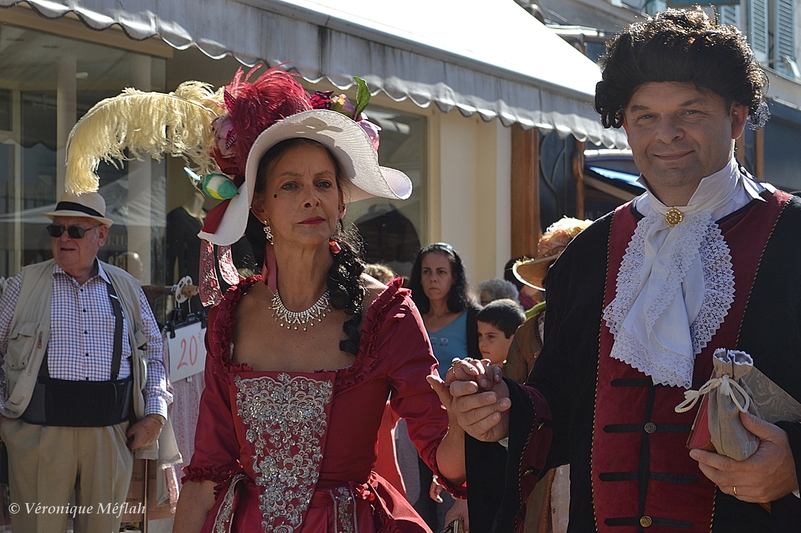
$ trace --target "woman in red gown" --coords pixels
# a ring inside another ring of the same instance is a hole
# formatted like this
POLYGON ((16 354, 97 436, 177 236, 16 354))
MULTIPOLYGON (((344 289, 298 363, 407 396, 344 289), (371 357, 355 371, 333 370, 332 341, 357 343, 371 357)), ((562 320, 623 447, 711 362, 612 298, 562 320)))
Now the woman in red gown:
POLYGON ((225 131, 217 159, 227 164, 244 159, 244 183, 215 228, 205 228, 201 235, 216 245, 231 245, 243 234, 250 211, 248 236, 263 235, 253 249, 265 249, 263 276, 253 276, 233 287, 210 313, 207 340, 206 389, 201 400, 194 454, 185 476, 173 531, 357 532, 396 532, 429 531, 405 499, 371 469, 376 459, 376 437, 387 397, 396 413, 407 420, 410 436, 428 465, 459 495, 464 483, 464 437, 459 429, 448 432, 448 414, 424 378, 437 372, 424 326, 408 292, 397 281, 386 287, 364 274, 356 243, 341 226, 346 202, 370 196, 408 198, 412 185, 404 173, 379 167, 370 127, 332 109, 312 109, 312 100, 288 74, 271 69, 252 84, 235 79, 225 95, 230 124, 215 123, 218 134, 225 131), (281 119, 261 121, 251 143, 247 141, 255 112, 259 119, 276 108, 281 119))

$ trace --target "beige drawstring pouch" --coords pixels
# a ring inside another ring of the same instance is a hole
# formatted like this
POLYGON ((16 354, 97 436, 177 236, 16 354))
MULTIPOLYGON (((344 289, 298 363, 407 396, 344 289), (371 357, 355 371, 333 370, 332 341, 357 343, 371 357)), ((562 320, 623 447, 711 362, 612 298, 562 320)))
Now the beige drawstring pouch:
POLYGON ((768 422, 801 420, 801 404, 753 365, 753 358, 743 351, 718 348, 713 355, 713 377, 696 391, 685 391, 685 400, 675 408, 676 412, 689 411, 699 400, 701 403, 688 442, 688 447, 710 450, 737 460, 744 460, 756 451, 760 440, 744 428, 739 417, 739 412, 748 412, 768 422))

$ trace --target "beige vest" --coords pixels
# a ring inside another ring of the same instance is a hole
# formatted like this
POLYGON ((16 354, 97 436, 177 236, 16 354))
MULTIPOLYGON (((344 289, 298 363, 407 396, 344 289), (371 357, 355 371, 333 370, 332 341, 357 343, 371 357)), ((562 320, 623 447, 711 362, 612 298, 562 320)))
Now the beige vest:
MULTIPOLYGON (((50 337, 50 324, 53 280, 52 275, 56 262, 52 260, 23 267, 20 293, 10 325, 7 353, 3 364, 6 380, 7 397, 4 408, 0 413, 11 418, 19 418, 27 407, 32 394, 50 337)), ((103 263, 103 267, 116 291, 122 304, 125 319, 128 323, 128 341, 131 347, 131 367, 133 382, 133 409, 137 420, 145 416, 145 401, 143 392, 147 376, 147 363, 146 342, 139 298, 139 282, 125 271, 117 267, 103 263)), ((137 458, 158 459, 158 450, 155 446, 137 452, 137 458)))

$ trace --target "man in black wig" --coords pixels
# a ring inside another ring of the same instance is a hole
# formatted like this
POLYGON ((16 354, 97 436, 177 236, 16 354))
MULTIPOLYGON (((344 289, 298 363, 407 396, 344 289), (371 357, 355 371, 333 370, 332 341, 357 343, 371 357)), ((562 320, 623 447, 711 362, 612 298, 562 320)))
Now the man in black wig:
MULTIPOLYGON (((748 352, 756 367, 796 400, 801 400, 801 255, 801 200, 751 177, 734 158, 734 144, 747 126, 761 127, 767 119, 765 96, 767 81, 743 35, 734 27, 719 25, 701 10, 669 10, 631 26, 608 42, 594 104, 606 127, 624 127, 647 192, 594 223, 573 240, 551 269, 546 280, 548 306, 543 349, 525 386, 498 379, 497 368, 463 364, 447 376, 453 398, 450 408, 471 438, 468 443, 468 485, 505 475, 505 490, 495 498, 469 502, 473 533, 521 531, 525 514, 523 503, 542 473, 563 463, 571 466, 570 532, 760 532, 799 531, 801 504, 798 494, 801 460, 801 423, 793 419, 769 423, 743 413, 741 424, 759 439, 758 450, 742 462, 711 452, 687 449, 686 444, 698 406, 682 414, 674 411, 688 389, 696 389, 711 377, 713 352, 719 348, 748 352), (506 464, 490 465, 486 457, 504 457, 487 448, 502 445, 509 446, 506 464)), ((446 404, 451 401, 444 386, 435 385, 446 404)))

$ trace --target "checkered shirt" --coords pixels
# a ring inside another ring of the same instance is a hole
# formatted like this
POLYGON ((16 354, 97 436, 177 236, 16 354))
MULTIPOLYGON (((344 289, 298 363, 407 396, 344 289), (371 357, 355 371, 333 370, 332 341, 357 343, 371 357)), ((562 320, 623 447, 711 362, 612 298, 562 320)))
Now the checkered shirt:
MULTIPOLYGON (((97 274, 82 285, 57 265, 54 267, 51 312, 51 334, 47 351, 48 369, 51 378, 74 381, 106 381, 111 379, 111 368, 116 320, 106 286, 110 281, 101 264, 98 260, 97 274)), ((147 343, 147 375, 144 392, 145 404, 145 414, 157 414, 167 417, 167 406, 172 400, 172 395, 167 391, 165 370, 163 362, 163 341, 156 322, 143 291, 139 289, 139 297, 147 343)), ((0 302, 0 366, 7 350, 10 326, 21 288, 21 273, 9 280, 0 302)), ((128 320, 123 320, 122 358, 118 380, 131 375, 131 348, 128 342, 128 320)), ((5 389, 5 377, 0 367, 0 406, 4 406, 7 395, 5 389)))

